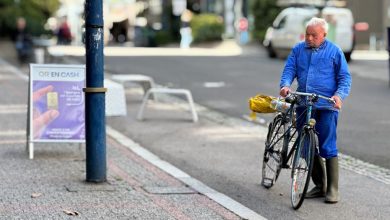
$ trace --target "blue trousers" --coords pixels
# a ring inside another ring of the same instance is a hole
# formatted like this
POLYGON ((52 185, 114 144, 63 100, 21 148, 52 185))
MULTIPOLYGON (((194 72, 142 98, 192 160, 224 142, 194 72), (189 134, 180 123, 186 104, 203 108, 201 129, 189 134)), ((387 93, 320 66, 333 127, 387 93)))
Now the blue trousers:
MULTIPOLYGON (((312 116, 316 121, 315 129, 318 135, 319 149, 320 156, 326 159, 337 157, 338 151, 336 142, 337 138, 336 129, 337 131, 338 112, 330 110, 322 110, 318 109, 312 111, 312 116)), ((304 125, 306 118, 306 112, 301 108, 297 108, 297 125, 298 129, 304 125)))
POLYGON ((192 38, 192 33, 191 28, 187 27, 185 28, 181 28, 180 31, 181 36, 180 47, 183 48, 189 48, 193 39, 192 38))

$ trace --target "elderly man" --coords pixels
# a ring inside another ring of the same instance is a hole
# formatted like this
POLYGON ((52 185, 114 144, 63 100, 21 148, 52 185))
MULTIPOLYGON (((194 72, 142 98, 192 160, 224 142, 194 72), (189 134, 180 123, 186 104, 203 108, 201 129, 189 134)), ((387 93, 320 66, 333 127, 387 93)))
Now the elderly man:
MULTIPOLYGON (((339 201, 338 184, 339 175, 338 166, 338 152, 336 144, 336 132, 339 110, 341 109, 343 101, 349 94, 351 85, 351 77, 348 68, 347 62, 341 49, 337 46, 325 38, 328 30, 328 23, 323 19, 315 17, 307 23, 306 30, 305 41, 297 44, 292 50, 287 60, 281 77, 280 86, 280 95, 284 97, 289 93, 292 82, 296 77, 298 84, 297 91, 311 93, 315 93, 329 97, 331 97, 335 100, 335 104, 331 104, 324 100, 320 100, 316 103, 312 117, 317 121, 315 128, 318 134, 319 150, 319 155, 315 156, 313 167, 312 177, 315 187, 307 193, 306 198, 325 197, 325 203, 336 203, 339 201), (322 158, 325 158, 326 166, 326 182, 325 179, 325 170, 322 158)), ((297 107, 297 116, 304 114, 304 109, 297 107)), ((303 126, 303 116, 298 121, 298 126, 303 126)))

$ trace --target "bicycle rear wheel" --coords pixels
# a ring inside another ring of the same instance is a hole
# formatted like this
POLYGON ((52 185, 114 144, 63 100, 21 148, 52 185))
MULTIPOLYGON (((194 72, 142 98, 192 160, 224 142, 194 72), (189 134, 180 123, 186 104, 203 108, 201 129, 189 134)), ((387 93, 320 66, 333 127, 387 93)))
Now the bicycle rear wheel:
POLYGON ((301 136, 297 139, 298 143, 295 153, 293 163, 292 172, 291 195, 291 204, 294 209, 299 209, 302 204, 310 182, 310 178, 312 170, 313 164, 313 160, 315 151, 317 144, 314 131, 311 129, 307 130, 303 130, 301 136))
POLYGON ((284 127, 283 122, 283 118, 280 116, 276 116, 272 123, 269 125, 267 137, 265 144, 265 148, 263 158, 262 175, 262 179, 261 184, 266 188, 271 188, 274 184, 277 179, 280 172, 283 159, 282 157, 283 141, 284 127))

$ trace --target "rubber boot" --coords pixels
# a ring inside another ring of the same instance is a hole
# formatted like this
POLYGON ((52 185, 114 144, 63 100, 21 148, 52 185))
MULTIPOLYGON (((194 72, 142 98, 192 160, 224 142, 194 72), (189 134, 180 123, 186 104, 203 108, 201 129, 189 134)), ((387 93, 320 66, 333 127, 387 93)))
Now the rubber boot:
POLYGON ((311 177, 315 185, 316 186, 306 193, 305 198, 310 198, 325 197, 326 189, 325 175, 325 171, 324 164, 321 157, 317 155, 315 155, 313 162, 313 168, 311 177))
POLYGON ((339 176, 338 157, 333 157, 335 158, 326 159, 327 182, 327 189, 325 201, 327 203, 337 203, 339 200, 338 184, 339 176))

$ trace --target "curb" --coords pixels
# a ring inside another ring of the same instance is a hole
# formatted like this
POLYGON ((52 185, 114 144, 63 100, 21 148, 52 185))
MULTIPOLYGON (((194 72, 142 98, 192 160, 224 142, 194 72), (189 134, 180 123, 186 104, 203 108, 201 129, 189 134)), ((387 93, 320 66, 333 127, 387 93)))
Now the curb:
POLYGON ((234 213, 240 217, 244 219, 262 220, 267 219, 227 196, 209 187, 198 180, 194 178, 167 162, 161 159, 157 156, 141 146, 137 143, 132 140, 109 126, 106 126, 106 130, 107 134, 124 146, 157 167, 181 181, 194 189, 200 193, 206 196, 234 213))

